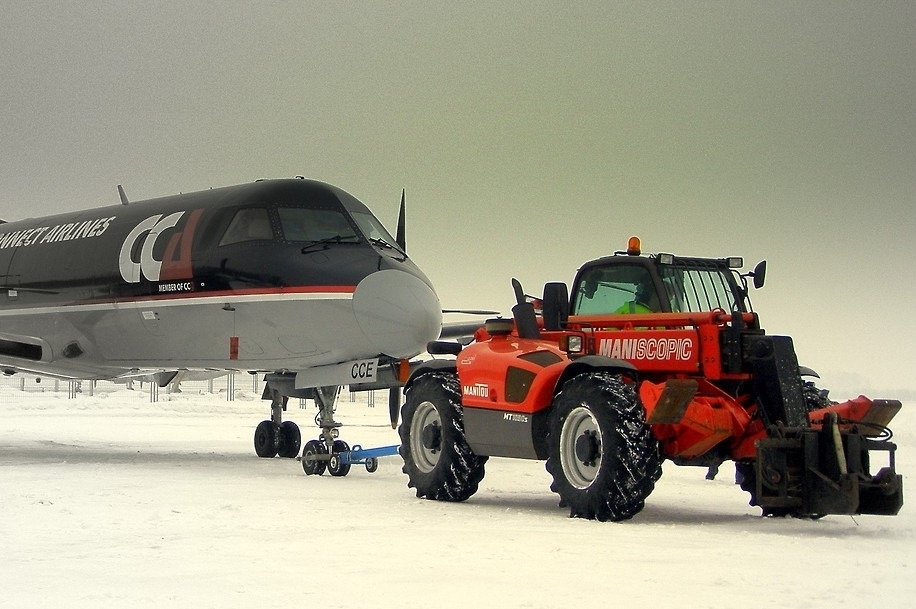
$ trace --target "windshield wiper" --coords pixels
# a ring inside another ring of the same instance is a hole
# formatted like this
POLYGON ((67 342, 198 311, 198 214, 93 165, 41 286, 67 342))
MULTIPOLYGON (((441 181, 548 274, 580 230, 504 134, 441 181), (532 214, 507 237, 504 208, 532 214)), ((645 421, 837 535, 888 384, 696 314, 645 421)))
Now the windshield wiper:
POLYGON ((393 245, 384 239, 382 238, 374 237, 370 238, 370 242, 375 245, 388 249, 396 249, 393 245))
POLYGON ((369 239, 370 243, 378 247, 385 249, 394 250, 404 258, 400 258, 401 261, 406 260, 407 254, 400 247, 392 244, 386 240, 382 238, 377 237, 373 237, 369 239))
POLYGON ((349 235, 343 236, 338 234, 334 236, 318 240, 311 241, 306 245, 302 247, 301 252, 304 254, 327 249, 331 244, 352 243, 358 243, 360 238, 356 235, 349 235))

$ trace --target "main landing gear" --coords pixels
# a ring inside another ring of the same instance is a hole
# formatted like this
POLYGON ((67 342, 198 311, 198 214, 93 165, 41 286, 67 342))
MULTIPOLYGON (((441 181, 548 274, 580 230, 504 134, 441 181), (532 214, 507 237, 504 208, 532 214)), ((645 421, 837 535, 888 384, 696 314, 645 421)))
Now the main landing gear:
POLYGON ((271 458, 277 456, 288 458, 294 458, 298 455, 301 444, 301 434, 298 426, 293 421, 282 421, 282 412, 286 410, 288 398, 279 394, 279 392, 267 385, 264 394, 264 399, 271 399, 271 419, 262 421, 256 428, 254 435, 254 446, 256 454, 263 458, 271 458))
MULTIPOLYGON (((335 420, 336 405, 341 386, 328 386, 313 388, 294 388, 294 376, 278 373, 267 376, 262 398, 271 400, 271 418, 260 423, 255 430, 254 439, 255 452, 260 457, 270 458, 277 456, 288 458, 296 458, 302 446, 301 465, 306 475, 322 475, 326 470, 333 476, 346 476, 353 465, 362 463, 371 474, 378 468, 378 457, 397 454, 397 446, 364 449, 358 445, 352 446, 339 438, 340 423, 335 420), (319 411, 315 418, 315 424, 321 429, 318 438, 309 440, 302 445, 300 429, 293 421, 282 421, 282 414, 286 409, 289 397, 314 400, 319 411)), ((400 393, 399 388, 391 389, 390 402, 399 402, 400 393)), ((398 411, 390 405, 390 410, 398 411)))

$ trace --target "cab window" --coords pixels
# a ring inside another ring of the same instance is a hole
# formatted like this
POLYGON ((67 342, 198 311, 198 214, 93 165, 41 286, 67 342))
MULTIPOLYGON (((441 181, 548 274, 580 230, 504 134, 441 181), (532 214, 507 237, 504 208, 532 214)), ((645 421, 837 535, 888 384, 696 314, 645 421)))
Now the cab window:
POLYGON ((575 300, 573 314, 579 315, 656 312, 661 311, 651 275, 645 267, 636 265, 617 264, 612 266, 591 268, 581 279, 575 300))
POLYGON ((661 278, 667 292, 671 311, 700 312, 722 309, 728 311, 735 309, 742 310, 741 299, 737 298, 729 279, 728 270, 716 267, 705 268, 698 265, 685 266, 660 266, 661 278))

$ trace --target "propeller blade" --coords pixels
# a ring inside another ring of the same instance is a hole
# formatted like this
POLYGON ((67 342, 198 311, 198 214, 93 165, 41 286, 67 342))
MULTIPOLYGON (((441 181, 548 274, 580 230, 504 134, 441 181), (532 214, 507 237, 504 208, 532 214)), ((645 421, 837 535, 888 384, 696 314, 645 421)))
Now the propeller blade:
POLYGON ((396 429, 398 421, 399 415, 401 396, 401 392, 400 387, 391 387, 389 390, 389 412, 391 425, 392 429, 396 429))
POLYGON ((406 205, 405 200, 406 190, 402 188, 402 194, 399 211, 397 227, 396 242, 402 250, 406 252, 406 205))
POLYGON ((499 311, 480 309, 442 309, 442 314, 458 314, 481 315, 499 315, 502 313, 499 311))

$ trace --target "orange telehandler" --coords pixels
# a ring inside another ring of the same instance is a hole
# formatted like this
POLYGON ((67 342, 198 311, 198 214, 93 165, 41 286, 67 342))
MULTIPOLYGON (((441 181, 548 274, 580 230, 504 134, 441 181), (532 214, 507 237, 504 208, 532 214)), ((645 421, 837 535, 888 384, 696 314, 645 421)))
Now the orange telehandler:
POLYGON ((541 300, 527 297, 516 280, 513 317, 488 320, 468 346, 450 342, 430 342, 429 353, 455 356, 430 360, 415 370, 406 384, 399 431, 404 470, 418 497, 463 502, 477 491, 489 455, 544 460, 553 480, 551 487, 572 516, 601 520, 624 521, 640 511, 660 476, 662 462, 713 467, 732 459, 742 487, 765 515, 820 517, 829 514, 896 514, 903 504, 902 477, 895 472, 895 449, 888 425, 901 407, 900 401, 859 398, 835 404, 807 378, 817 375, 798 364, 791 337, 766 335, 750 305, 748 277, 757 289, 763 286, 766 262, 741 275, 742 260, 680 257, 669 254, 641 255, 638 239, 632 238, 626 250, 582 265, 569 291, 564 283, 547 283, 541 300), (884 464, 873 473, 877 456, 884 464))

